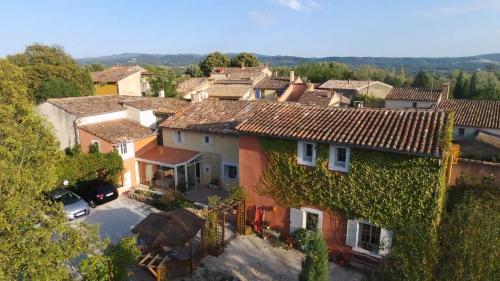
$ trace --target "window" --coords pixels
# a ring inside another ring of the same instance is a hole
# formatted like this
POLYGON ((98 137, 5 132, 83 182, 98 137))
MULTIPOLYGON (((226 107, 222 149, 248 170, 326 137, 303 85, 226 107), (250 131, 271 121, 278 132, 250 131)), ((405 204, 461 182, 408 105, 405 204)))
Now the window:
POLYGON ((381 228, 375 226, 367 223, 360 223, 360 234, 358 246, 361 248, 371 252, 375 252, 378 253, 379 249, 381 228))
POLYGON ((123 155, 127 153, 127 143, 125 142, 121 143, 119 145, 119 151, 121 155, 123 155))
POLYGON ((208 175, 211 175, 211 166, 209 164, 205 164, 203 165, 204 167, 204 173, 208 175))
POLYGON ((418 103, 417 102, 413 102, 412 105, 413 108, 417 108, 418 103))
POLYGON ((89 150, 89 152, 100 152, 100 145, 98 140, 91 140, 91 144, 89 150))
POLYGON ((298 163, 303 165, 314 166, 316 161, 316 145, 315 143, 307 142, 300 142, 299 140, 298 145, 298 163))
POLYGON ((261 90, 260 89, 256 89, 255 92, 255 96, 257 99, 261 98, 261 90))
POLYGON ((465 128, 458 128, 458 134, 460 137, 464 137, 465 135, 465 128))
POLYGON ((346 172, 348 171, 349 167, 350 150, 348 147, 332 145, 330 146, 330 150, 329 169, 332 170, 346 172))
POLYGON ((211 136, 209 135, 204 135, 203 138, 203 143, 206 144, 213 144, 213 140, 211 136))
POLYGON ((181 131, 179 130, 175 130, 177 131, 173 131, 172 134, 173 142, 176 143, 183 143, 184 141, 184 137, 181 131))
POLYGON ((224 164, 223 166, 223 170, 224 178, 229 179, 237 179, 238 175, 238 168, 236 165, 224 164))
POLYGON ((319 214, 310 212, 306 212, 306 227, 304 227, 308 230, 314 230, 314 231, 318 230, 319 224, 319 214))

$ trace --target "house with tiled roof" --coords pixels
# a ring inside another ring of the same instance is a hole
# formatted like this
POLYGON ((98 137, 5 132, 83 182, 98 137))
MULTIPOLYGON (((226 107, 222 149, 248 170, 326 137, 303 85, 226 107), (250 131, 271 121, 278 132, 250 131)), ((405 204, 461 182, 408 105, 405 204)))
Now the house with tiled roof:
POLYGON ((385 100, 385 107, 392 109, 405 109, 414 108, 425 109, 429 109, 440 103, 440 102, 448 99, 449 91, 449 85, 444 83, 443 87, 436 89, 432 89, 418 88, 408 87, 404 88, 400 87, 395 87, 391 89, 385 100))
POLYGON ((254 86, 254 99, 264 99, 270 101, 277 101, 287 90, 291 85, 304 83, 300 77, 295 78, 294 71, 290 71, 289 77, 267 76, 254 86))
POLYGON ((350 100, 354 100, 358 97, 362 95, 369 96, 381 99, 385 99, 389 92, 392 88, 392 86, 385 83, 379 81, 361 80, 352 80, 329 80, 321 84, 317 87, 318 89, 329 90, 333 90, 342 95, 350 99, 350 100))
POLYGON ((351 102, 348 98, 344 96, 339 94, 332 90, 326 90, 312 89, 306 91, 301 95, 297 101, 297 103, 309 105, 331 106, 336 107, 348 107, 351 102))
POLYGON ((179 150, 184 154, 188 152, 197 156, 195 161, 186 158, 191 162, 174 163, 170 160, 152 155, 140 164, 150 167, 154 170, 163 169, 172 170, 174 181, 176 185, 180 183, 188 186, 189 191, 199 185, 212 183, 223 186, 226 190, 239 183, 238 136, 235 127, 248 116, 249 112, 265 103, 259 102, 220 100, 209 100, 191 104, 160 124, 163 140, 163 145, 159 150, 168 150, 174 153, 179 150))
POLYGON ((249 112, 245 119, 235 127, 239 138, 239 183, 244 189, 247 195, 248 216, 255 230, 264 233, 269 230, 276 231, 285 237, 300 229, 318 230, 322 233, 332 254, 372 260, 380 260, 391 252, 393 237, 399 234, 388 224, 381 224, 370 220, 366 215, 365 210, 373 208, 385 213, 394 198, 402 198, 398 192, 426 194, 425 206, 416 205, 409 207, 410 202, 401 202, 401 209, 417 212, 434 202, 437 190, 444 189, 440 179, 446 172, 448 151, 446 133, 451 121, 450 113, 440 110, 423 111, 351 108, 339 108, 286 102, 288 103, 263 103, 249 112), (425 163, 432 167, 427 176, 433 179, 431 184, 412 183, 402 187, 399 177, 412 179, 416 163, 425 163), (346 213, 337 210, 334 202, 344 199, 350 211, 346 213), (368 196, 356 195, 371 189, 376 190, 368 196), (355 197, 337 198, 348 193, 355 197), (397 177, 387 176, 395 173, 399 173, 397 177), (333 201, 320 201, 326 197, 333 201), (395 197, 386 197, 390 192, 395 197), (368 178, 362 178, 365 172, 368 178))
POLYGON ((146 93, 150 88, 148 78, 151 74, 141 67, 136 65, 130 66, 117 65, 104 69, 105 70, 90 73, 93 82, 96 95, 115 95, 136 96, 140 96, 146 93))
POLYGON ((172 98, 107 95, 105 96, 96 96, 76 97, 49 99, 43 103, 37 106, 37 111, 46 118, 53 126, 55 135, 59 142, 62 149, 79 144, 79 139, 77 127, 83 125, 126 118, 134 121, 144 126, 152 129, 156 129, 158 121, 163 120, 188 104, 187 102, 172 98), (163 111, 163 115, 159 119, 154 113, 155 110, 163 111))
POLYGON ((485 133, 500 137, 500 101, 486 100, 473 100, 452 99, 448 100, 445 100, 436 105, 437 109, 454 112, 454 121, 453 138, 456 140, 460 140, 473 139, 481 131, 485 133))
POLYGON ((211 82, 206 78, 200 78, 194 77, 196 78, 190 78, 177 84, 176 89, 179 94, 184 98, 182 99, 190 100, 192 99, 192 95, 196 95, 197 93, 206 89, 210 86, 211 82))
POLYGON ((202 91, 197 94, 206 96, 201 99, 206 98, 214 100, 251 100, 253 95, 253 91, 252 82, 247 80, 239 81, 232 80, 230 81, 216 81, 208 87, 202 91))
POLYGON ((267 65, 262 65, 255 67, 244 67, 246 66, 238 67, 214 67, 210 75, 210 79, 217 81, 223 80, 228 81, 250 81, 253 86, 258 83, 267 76, 269 76, 272 74, 267 65))

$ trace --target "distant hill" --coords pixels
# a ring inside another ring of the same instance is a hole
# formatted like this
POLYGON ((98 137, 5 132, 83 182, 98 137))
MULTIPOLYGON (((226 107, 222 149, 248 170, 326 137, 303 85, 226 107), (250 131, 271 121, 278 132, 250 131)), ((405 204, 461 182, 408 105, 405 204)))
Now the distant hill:
MULTIPOLYGON (((448 72, 458 68, 467 71, 473 71, 479 69, 483 69, 489 65, 496 65, 500 67, 500 53, 465 57, 422 58, 404 57, 323 57, 317 58, 311 57, 279 56, 271 56, 256 54, 260 61, 269 63, 272 66, 292 66, 305 63, 333 61, 344 63, 356 68, 364 64, 368 64, 376 66, 380 68, 388 69, 393 67, 397 68, 404 66, 407 73, 415 73, 422 69, 438 72, 448 72)), ((137 64, 141 65, 152 64, 163 65, 173 67, 185 67, 191 64, 196 64, 206 56, 198 54, 153 54, 131 53, 124 53, 115 55, 77 59, 82 64, 87 64, 98 63, 106 65, 123 64, 137 64)), ((236 54, 227 54, 233 56, 236 54)))

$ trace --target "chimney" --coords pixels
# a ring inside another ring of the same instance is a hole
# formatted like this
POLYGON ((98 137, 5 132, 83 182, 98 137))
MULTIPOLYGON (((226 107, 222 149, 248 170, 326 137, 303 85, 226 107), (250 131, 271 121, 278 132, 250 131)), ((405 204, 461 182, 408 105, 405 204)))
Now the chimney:
POLYGON ((293 83, 295 80, 294 71, 290 71, 290 83, 293 83))
POLYGON ((448 83, 444 83, 442 87, 442 100, 448 100, 449 96, 449 92, 450 84, 448 83))
POLYGON ((275 77, 278 77, 278 70, 275 70, 275 77))
POLYGON ((201 102, 201 94, 197 92, 196 93, 192 93, 191 96, 191 103, 197 103, 201 102))
POLYGON ((165 92, 162 88, 159 92, 159 97, 165 97, 165 92))
POLYGON ((350 79, 346 80, 348 81, 348 84, 350 84, 350 79))

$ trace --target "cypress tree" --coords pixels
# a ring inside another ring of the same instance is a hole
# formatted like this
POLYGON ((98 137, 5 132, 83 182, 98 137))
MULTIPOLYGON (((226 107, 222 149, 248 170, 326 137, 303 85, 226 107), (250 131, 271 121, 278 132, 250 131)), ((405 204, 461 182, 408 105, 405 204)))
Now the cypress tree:
POLYGON ((464 80, 463 73, 461 70, 456 81, 453 93, 453 97, 456 99, 459 99, 465 97, 463 96, 464 88, 464 80))

